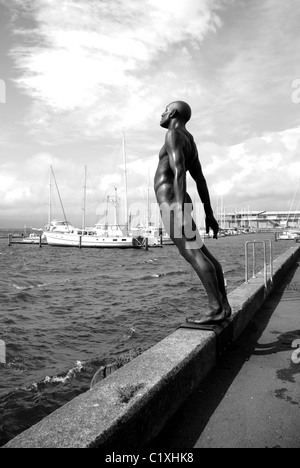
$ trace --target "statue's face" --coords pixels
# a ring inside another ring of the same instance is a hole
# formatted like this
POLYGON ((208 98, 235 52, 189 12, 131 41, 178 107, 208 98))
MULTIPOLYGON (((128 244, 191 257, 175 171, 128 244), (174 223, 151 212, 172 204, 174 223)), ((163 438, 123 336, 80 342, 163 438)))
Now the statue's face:
POLYGON ((170 120, 170 114, 172 110, 168 106, 162 115, 160 122, 160 126, 164 128, 168 128, 170 120))

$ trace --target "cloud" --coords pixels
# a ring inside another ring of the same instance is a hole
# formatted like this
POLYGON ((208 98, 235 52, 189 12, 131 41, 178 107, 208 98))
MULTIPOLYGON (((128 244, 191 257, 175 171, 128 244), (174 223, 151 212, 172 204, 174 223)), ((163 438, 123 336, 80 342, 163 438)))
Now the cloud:
POLYGON ((238 1, 226 9, 221 16, 224 26, 218 31, 218 35, 212 36, 203 51, 199 69, 199 75, 205 91, 201 104, 197 110, 197 116, 202 123, 201 136, 207 140, 217 141, 225 145, 232 145, 268 131, 273 132, 295 127, 300 124, 299 107, 292 103, 292 82, 299 74, 300 51, 298 45, 300 38, 298 23, 300 11, 300 4, 296 0, 286 3, 276 0, 267 0, 263 2, 255 0, 250 2, 238 1))
POLYGON ((278 133, 269 133, 259 138, 252 138, 240 144, 229 147, 220 147, 209 145, 200 145, 199 151, 204 161, 211 159, 211 163, 203 168, 213 197, 226 196, 227 203, 232 209, 238 204, 250 202, 253 204, 253 209, 267 209, 266 203, 274 209, 289 209, 290 198, 296 187, 300 176, 300 163, 297 151, 300 143, 300 129, 291 129, 278 133))
POLYGON ((59 173, 63 172, 65 176, 71 172, 70 161, 57 160, 54 156, 49 153, 39 153, 23 160, 22 163, 15 163, 13 162, 0 164, 0 210, 8 211, 9 210, 19 210, 26 209, 26 211, 31 210, 41 212, 45 207, 48 202, 49 180, 49 174, 50 164, 55 164, 59 173))
POLYGON ((18 204, 22 204, 30 199, 31 191, 29 186, 23 185, 18 179, 14 173, 14 166, 0 165, 0 210, 6 211, 11 208, 18 204))
MULTIPOLYGON (((122 126, 131 127, 149 120, 149 109, 160 110, 167 81, 169 89, 181 90, 176 82, 185 83, 177 76, 182 74, 183 67, 167 70, 163 62, 169 63, 171 54, 176 47, 176 62, 190 63, 190 50, 197 49, 209 32, 215 32, 222 24, 215 11, 220 2, 208 0, 171 0, 147 0, 143 2, 132 0, 127 2, 106 0, 101 1, 65 0, 55 2, 48 0, 37 0, 30 3, 25 3, 21 10, 32 17, 33 23, 31 28, 15 26, 14 33, 23 42, 11 50, 18 76, 14 82, 20 90, 32 98, 32 109, 29 122, 33 132, 43 132, 52 138, 63 122, 66 135, 72 126, 81 137, 91 137, 101 130, 114 131, 122 126)), ((13 0, 14 11, 22 6, 19 1, 13 0)))
POLYGON ((15 85, 32 99, 26 118, 30 136, 43 143, 54 144, 82 139, 91 140, 101 139, 104 133, 111 136, 122 128, 154 132, 158 116, 166 102, 179 98, 192 103, 195 117, 201 124, 194 127, 202 139, 233 145, 263 132, 291 128, 300 122, 296 106, 292 102, 292 82, 297 76, 297 64, 300 58, 296 37, 300 40, 296 18, 300 7, 295 0, 288 5, 276 0, 261 2, 254 0, 249 5, 235 0, 163 0, 130 0, 125 3, 118 0, 89 1, 77 0, 59 1, 42 0, 22 3, 18 0, 12 0, 13 12, 19 11, 19 21, 14 21, 14 33, 19 42, 11 51, 17 73, 15 85), (279 18, 290 27, 278 30, 275 38, 273 32, 279 18), (21 13, 32 20, 22 27, 20 19, 21 13))

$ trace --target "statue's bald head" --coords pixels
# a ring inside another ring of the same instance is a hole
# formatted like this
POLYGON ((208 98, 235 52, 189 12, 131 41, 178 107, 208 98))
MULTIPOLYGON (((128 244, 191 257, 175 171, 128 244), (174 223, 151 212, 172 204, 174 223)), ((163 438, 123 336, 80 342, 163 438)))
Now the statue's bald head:
POLYGON ((186 124, 191 118, 192 112, 191 108, 186 102, 182 101, 175 101, 168 105, 169 110, 176 110, 178 114, 177 117, 181 120, 183 120, 186 124))

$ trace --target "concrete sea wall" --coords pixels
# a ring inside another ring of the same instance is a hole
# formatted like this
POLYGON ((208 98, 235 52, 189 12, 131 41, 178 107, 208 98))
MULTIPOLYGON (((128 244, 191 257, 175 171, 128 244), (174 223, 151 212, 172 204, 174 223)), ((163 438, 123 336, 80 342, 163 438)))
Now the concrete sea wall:
POLYGON ((264 283, 264 276, 262 272, 230 293, 229 300, 233 310, 233 317, 216 331, 202 330, 191 328, 179 328, 166 338, 96 385, 89 391, 79 396, 9 442, 4 448, 100 448, 107 451, 131 451, 143 449, 159 432, 184 401, 197 387, 211 369, 215 366, 218 354, 228 342, 237 338, 245 328, 253 316, 260 308, 269 294, 280 286, 289 271, 300 256, 300 245, 295 244, 282 255, 274 260, 274 281, 268 280, 267 289, 264 283))

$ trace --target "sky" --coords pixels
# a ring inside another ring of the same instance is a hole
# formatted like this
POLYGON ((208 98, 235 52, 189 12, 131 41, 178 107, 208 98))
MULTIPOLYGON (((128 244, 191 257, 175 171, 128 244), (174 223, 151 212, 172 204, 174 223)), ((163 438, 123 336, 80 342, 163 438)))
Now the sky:
MULTIPOLYGON (((159 126, 160 116, 168 104, 176 99, 190 103, 193 113, 187 128, 194 136, 215 212, 222 203, 227 212, 242 210, 280 210, 299 209, 300 194, 297 190, 300 177, 300 2, 296 0, 125 0, 0 0, 0 227, 31 226, 42 227, 48 220, 49 195, 51 190, 52 215, 61 219, 62 215, 54 181, 49 179, 50 165, 53 170, 66 215, 70 222, 77 225, 81 222, 86 169, 86 206, 87 224, 92 226, 104 215, 106 205, 111 210, 115 188, 120 199, 121 218, 125 194, 122 137, 124 131, 127 168, 127 184, 129 213, 143 213, 148 197, 154 205, 153 181, 160 149, 164 142, 166 131, 159 126)), ((198 201, 193 183, 189 178, 188 189, 194 201, 198 201)))

